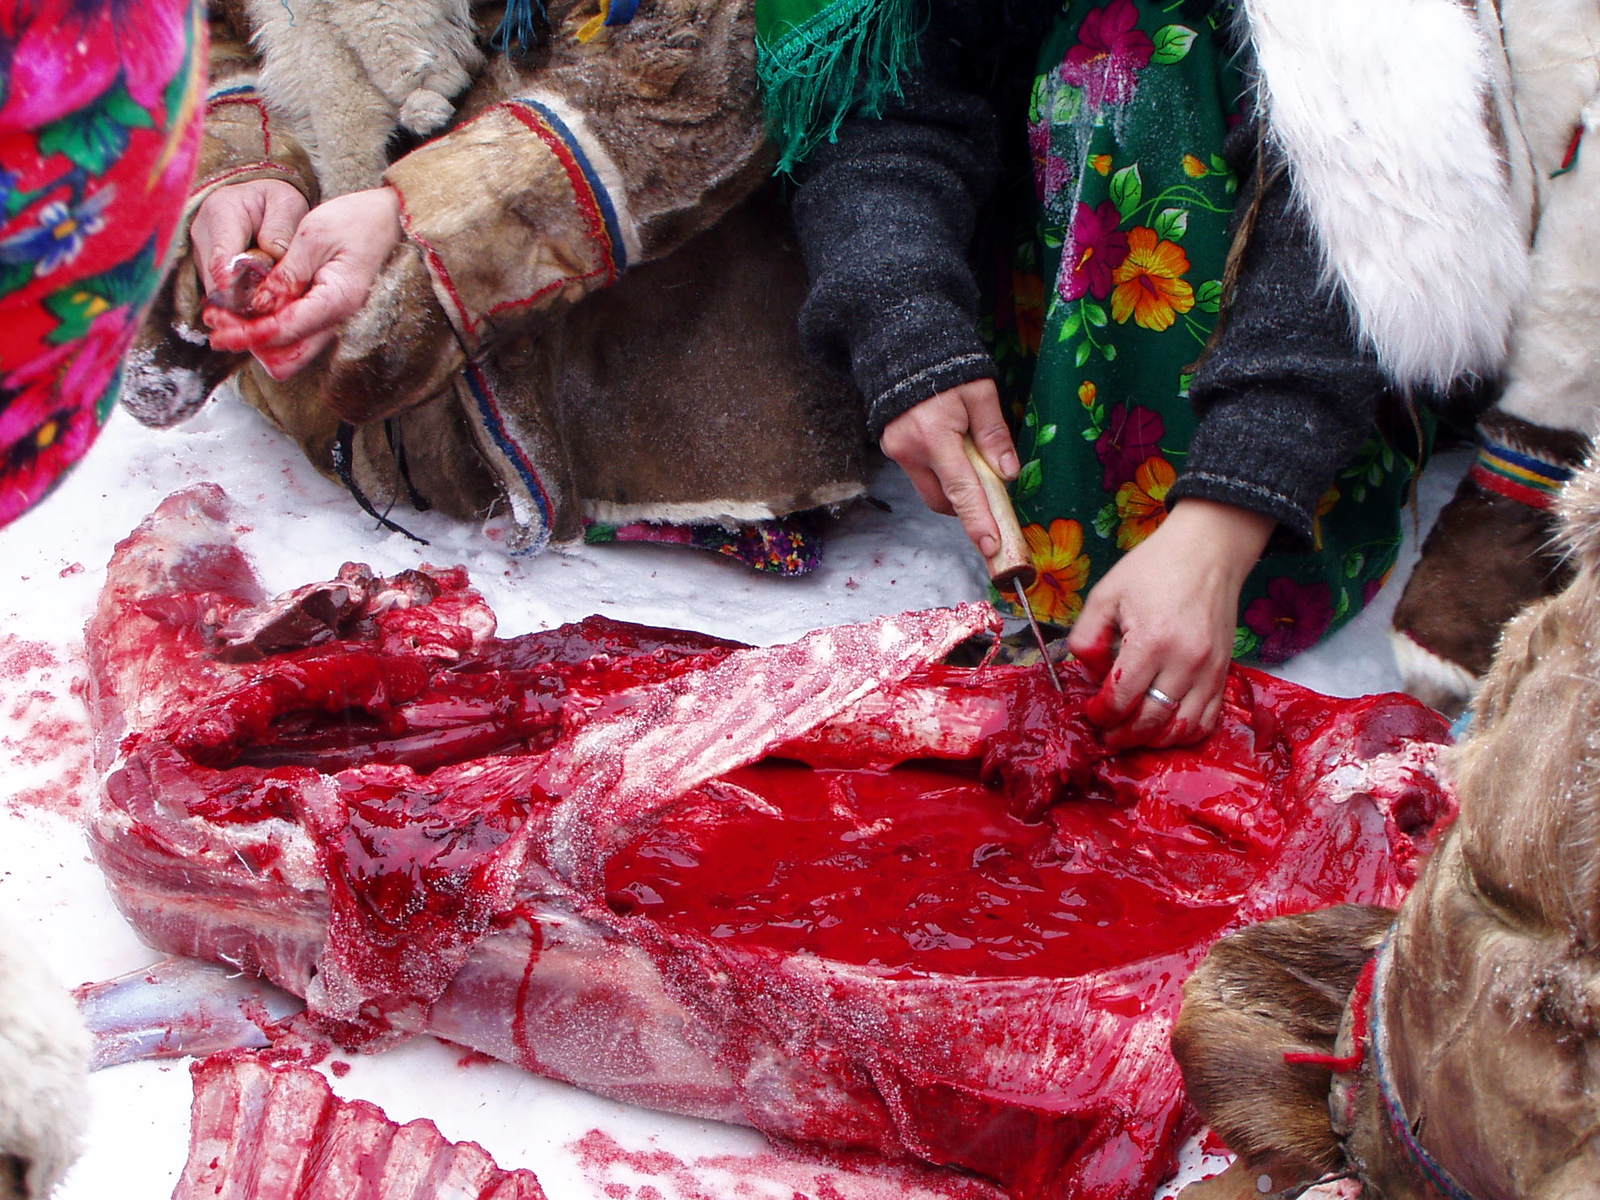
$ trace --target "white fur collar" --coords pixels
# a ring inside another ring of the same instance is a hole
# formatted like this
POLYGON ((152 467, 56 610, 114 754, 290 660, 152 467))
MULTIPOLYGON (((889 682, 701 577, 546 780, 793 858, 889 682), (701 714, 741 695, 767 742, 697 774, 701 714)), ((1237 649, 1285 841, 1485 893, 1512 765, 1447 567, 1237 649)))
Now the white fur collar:
POLYGON ((1491 27, 1493 0, 1479 0, 1480 15, 1456 0, 1243 0, 1247 32, 1259 68, 1258 103, 1271 137, 1287 158, 1297 195, 1319 238, 1328 276, 1345 291, 1360 335, 1399 387, 1445 386, 1462 376, 1492 376, 1503 368, 1514 317, 1526 286, 1532 198, 1522 141, 1511 120, 1503 52, 1491 27), (1509 163, 1486 119, 1496 120, 1513 149, 1509 163))

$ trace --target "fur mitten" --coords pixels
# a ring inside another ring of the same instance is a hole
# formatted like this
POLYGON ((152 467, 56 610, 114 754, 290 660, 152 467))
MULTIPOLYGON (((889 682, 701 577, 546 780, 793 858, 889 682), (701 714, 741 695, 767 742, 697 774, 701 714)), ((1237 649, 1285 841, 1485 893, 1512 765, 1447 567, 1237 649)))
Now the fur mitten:
POLYGON ((1555 494, 1588 452, 1589 439, 1572 431, 1540 427, 1495 410, 1479 423, 1480 450, 1476 461, 1425 540, 1421 558, 1396 607, 1392 640, 1406 691, 1452 716, 1464 709, 1491 660, 1503 626, 1525 605, 1561 590, 1569 576, 1559 547, 1551 543, 1556 527, 1550 507, 1555 494))

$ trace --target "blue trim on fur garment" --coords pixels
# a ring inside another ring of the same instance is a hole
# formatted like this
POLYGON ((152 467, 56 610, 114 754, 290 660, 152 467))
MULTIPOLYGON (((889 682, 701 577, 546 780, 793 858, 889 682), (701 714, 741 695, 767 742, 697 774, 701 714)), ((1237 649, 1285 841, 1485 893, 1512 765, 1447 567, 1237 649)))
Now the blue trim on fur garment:
POLYGON ((583 146, 570 127, 547 105, 529 97, 516 97, 513 102, 536 112, 549 128, 570 150, 592 193, 603 220, 611 246, 611 254, 616 274, 621 275, 629 266, 628 255, 616 209, 603 180, 583 146))
POLYGON ((604 21, 605 26, 615 26, 624 25, 630 22, 636 14, 639 6, 639 0, 609 0, 604 21))
POLYGON ((548 545, 553 527, 554 513, 550 496, 530 456, 519 442, 511 435, 487 377, 479 364, 469 360, 462 372, 478 413, 482 426, 503 458, 512 468, 522 483, 525 493, 537 511, 539 524, 526 548, 514 553, 520 556, 540 553, 548 545))

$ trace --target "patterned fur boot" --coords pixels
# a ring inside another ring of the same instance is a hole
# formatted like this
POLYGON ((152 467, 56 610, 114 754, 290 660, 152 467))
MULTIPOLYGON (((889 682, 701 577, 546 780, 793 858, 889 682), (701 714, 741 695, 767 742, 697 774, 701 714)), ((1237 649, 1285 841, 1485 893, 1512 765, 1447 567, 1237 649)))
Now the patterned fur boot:
POLYGON ((1407 692, 1451 716, 1462 711, 1489 665, 1503 625, 1525 605, 1559 591, 1570 577, 1559 548, 1550 542, 1555 528, 1549 509, 1553 497, 1588 452, 1589 439, 1572 431, 1539 427, 1496 410, 1479 422, 1479 456, 1425 540, 1421 558, 1396 608, 1392 638, 1407 692))

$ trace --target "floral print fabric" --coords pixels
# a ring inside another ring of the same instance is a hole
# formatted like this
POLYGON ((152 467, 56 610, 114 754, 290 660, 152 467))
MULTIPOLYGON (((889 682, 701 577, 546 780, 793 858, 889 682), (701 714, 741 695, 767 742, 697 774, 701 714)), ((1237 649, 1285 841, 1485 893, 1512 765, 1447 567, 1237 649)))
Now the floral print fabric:
POLYGON ((0 527, 42 498, 65 471, 86 452, 116 401, 123 357, 151 296, 189 188, 199 144, 200 92, 205 30, 196 0, 0 0, 0 61, 8 65, 0 84, 0 527))
POLYGON ((791 579, 811 573, 821 562, 823 516, 817 510, 729 527, 713 523, 683 524, 656 522, 636 522, 627 524, 591 523, 585 527, 585 541, 590 544, 633 542, 689 546, 711 551, 763 573, 791 579))
MULTIPOLYGON (((1022 471, 1012 491, 1039 577, 1028 597, 1039 619, 1070 626, 1088 591, 1115 561, 1159 528, 1196 422, 1187 394, 1192 364, 1200 357, 1217 319, 1238 182, 1220 153, 1237 113, 1243 82, 1218 37, 1232 15, 1222 3, 1201 19, 1185 19, 1178 0, 1070 0, 1043 47, 1028 110, 1035 217, 1011 270, 1012 307, 997 320, 997 357, 1018 427, 1022 471)), ((1234 652, 1275 663, 1311 646, 1362 608, 1394 563, 1412 466, 1376 436, 1325 497, 1318 518, 1318 545, 1307 553, 1270 553, 1252 574, 1242 597, 1234 652)))

